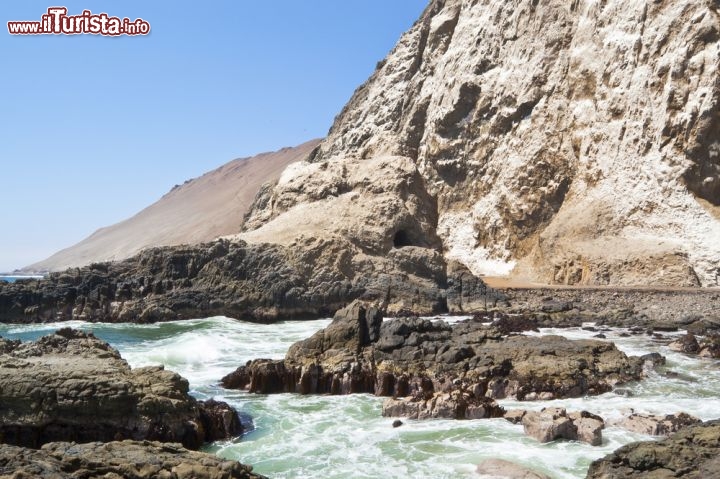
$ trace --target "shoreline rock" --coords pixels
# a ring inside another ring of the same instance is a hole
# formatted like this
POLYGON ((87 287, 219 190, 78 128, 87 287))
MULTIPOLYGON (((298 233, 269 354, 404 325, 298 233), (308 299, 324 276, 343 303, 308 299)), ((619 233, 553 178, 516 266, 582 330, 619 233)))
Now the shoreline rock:
POLYGON ((701 357, 716 359, 720 359, 720 334, 710 334, 706 336, 698 338, 693 333, 689 333, 668 344, 668 347, 674 351, 690 355, 697 355, 701 357))
POLYGON ((175 443, 124 440, 104 443, 98 442, 79 444, 63 442, 52 442, 44 445, 39 449, 30 449, 0 443, 0 477, 5 478, 76 479, 92 477, 151 479, 161 478, 186 479, 265 479, 260 475, 252 472, 252 467, 233 461, 223 459, 211 454, 191 451, 175 443))
POLYGON ((623 446, 612 453, 592 463, 587 474, 587 479, 595 479, 633 477, 682 477, 686 479, 705 479, 717 476, 720 466, 720 457, 717 452, 720 447, 720 420, 715 420, 698 425, 686 427, 667 438, 657 441, 637 442, 623 446))
POLYGON ((85 442, 127 439, 178 442, 190 449, 198 449, 206 442, 239 436, 243 430, 237 414, 227 403, 212 400, 204 402, 189 396, 189 382, 177 374, 158 366, 131 369, 116 350, 90 333, 65 328, 32 342, 0 340, 0 442, 21 446, 37 448, 48 442, 66 441, 85 442))
POLYGON ((251 321, 265 322, 326 317, 357 298, 384 301, 390 310, 429 314, 448 311, 445 290, 447 277, 444 260, 438 252, 429 248, 410 247, 397 249, 387 256, 373 256, 372 261, 338 237, 331 240, 308 239, 302 248, 263 243, 255 244, 237 240, 220 240, 200 245, 151 248, 121 262, 101 263, 50 274, 46 279, 11 283, 0 282, 0 323, 37 323, 76 320, 96 322, 125 322, 146 323, 223 315, 251 321), (393 264, 401 264, 403 268, 395 269, 393 264))
POLYGON ((453 325, 416 318, 401 318, 388 321, 379 320, 378 306, 357 301, 338 312, 330 326, 291 346, 284 360, 253 360, 221 379, 223 387, 264 394, 295 392, 303 394, 334 394, 367 393, 398 398, 412 396, 430 400, 434 394, 461 391, 471 393, 472 397, 498 399, 512 397, 523 400, 562 398, 607 392, 617 383, 640 379, 643 373, 643 359, 629 358, 611 343, 592 340, 573 341, 559 336, 528 337, 524 336, 507 336, 480 320, 466 320, 453 325))

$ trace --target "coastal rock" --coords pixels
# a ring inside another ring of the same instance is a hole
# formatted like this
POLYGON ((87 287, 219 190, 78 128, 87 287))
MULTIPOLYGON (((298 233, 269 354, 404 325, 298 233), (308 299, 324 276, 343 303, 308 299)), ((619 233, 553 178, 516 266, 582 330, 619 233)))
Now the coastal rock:
POLYGON ((671 350, 688 354, 697 354, 700 350, 700 346, 696 338, 693 334, 686 334, 677 340, 669 344, 668 346, 671 350))
POLYGON ((477 398, 516 398, 522 400, 565 398, 608 392, 616 384, 642 378, 644 362, 638 358, 629 358, 611 343, 592 340, 573 341, 559 336, 505 336, 492 326, 485 325, 482 319, 471 319, 454 324, 418 318, 399 318, 382 322, 375 305, 354 303, 337 313, 331 325, 310 337, 291 346, 284 360, 253 360, 222 379, 223 385, 261 393, 287 392, 344 394, 358 392, 401 398, 410 396, 430 400, 435 393, 467 391, 477 398))
POLYGON ((438 252, 421 248, 403 248, 375 261, 366 260, 359 250, 357 260, 348 249, 352 247, 343 238, 321 239, 306 238, 301 245, 248 244, 243 241, 220 240, 200 245, 152 248, 124 261, 112 263, 100 263, 50 274, 46 279, 13 283, 0 282, 0 322, 24 323, 72 320, 145 323, 221 315, 258 321, 326 317, 356 298, 383 301, 389 311, 404 310, 428 314, 445 311, 444 287, 446 280, 445 264, 438 252))
POLYGON ((488 477, 494 479, 550 479, 550 477, 544 474, 536 472, 524 467, 511 462, 500 459, 488 459, 477 465, 476 472, 482 477, 488 477))
POLYGON ((575 440, 578 438, 577 429, 571 418, 569 418, 565 410, 560 408, 546 408, 539 412, 529 411, 522 417, 522 422, 525 433, 542 443, 550 442, 558 439, 575 440))
POLYGON ((569 417, 577 428, 578 440, 589 444, 593 446, 601 446, 603 441, 602 431, 605 427, 605 421, 601 417, 585 411, 567 413, 569 417))
POLYGON ((699 339, 692 333, 688 333, 668 345, 669 349, 687 354, 716 359, 720 358, 720 334, 710 334, 699 339))
POLYGON ((61 441, 91 442, 124 439, 146 439, 167 442, 179 442, 189 449, 198 449, 204 442, 237 437, 243 432, 236 412, 226 403, 211 400, 206 402, 198 401, 189 395, 189 383, 177 374, 156 366, 131 369, 116 350, 91 334, 66 328, 32 342, 0 340, 0 440, 5 443, 36 448, 48 442, 61 441))
POLYGON ((234 461, 226 460, 210 454, 191 451, 183 448, 180 444, 127 440, 104 443, 96 442, 81 444, 62 442, 54 442, 43 445, 40 449, 29 449, 0 443, 0 477, 16 479, 33 478, 48 479, 123 478, 146 479, 166 478, 171 479, 264 479, 261 475, 252 472, 252 467, 234 461))
POLYGON ((610 454, 592 463, 587 474, 587 479, 598 479, 636 477, 659 478, 681 477, 685 479, 703 479, 716 477, 720 468, 720 460, 718 454, 720 447, 720 421, 711 421, 699 425, 687 427, 667 438, 658 441, 636 442, 622 447, 610 454))
POLYGON ((699 424, 701 420, 686 413, 682 413, 663 415, 651 415, 634 413, 614 424, 631 431, 643 434, 658 436, 666 436, 680 430, 685 427, 699 424))
POLYGON ((715 317, 707 318, 703 318, 701 317, 684 327, 688 333, 703 336, 709 333, 720 333, 720 318, 715 317))
POLYGON ((699 355, 702 357, 717 359, 720 359, 720 334, 712 334, 705 337, 700 343, 700 350, 699 355))
POLYGON ((594 446, 602 445, 602 431, 605 426, 604 419, 587 411, 573 412, 568 413, 564 408, 545 408, 540 411, 517 411, 504 417, 512 423, 522 423, 526 434, 543 443, 549 442, 560 439, 582 441, 594 446))
POLYGON ((427 400, 421 397, 391 398, 384 401, 381 414, 385 417, 402 417, 413 419, 443 418, 448 419, 477 419, 503 417, 506 411, 492 399, 485 397, 478 397, 471 393, 460 391, 454 391, 446 393, 436 393, 427 400))

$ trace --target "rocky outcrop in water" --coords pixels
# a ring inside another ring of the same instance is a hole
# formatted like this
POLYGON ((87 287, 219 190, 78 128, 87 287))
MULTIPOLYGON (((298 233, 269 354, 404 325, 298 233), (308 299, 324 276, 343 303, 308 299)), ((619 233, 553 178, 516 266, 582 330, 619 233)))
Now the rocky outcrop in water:
POLYGON ((701 420, 686 413, 682 413, 662 415, 654 415, 633 413, 627 417, 615 422, 614 424, 631 431, 643 434, 658 436, 666 436, 676 432, 685 427, 700 424, 701 420))
POLYGON ((689 333, 668 344, 669 348, 675 351, 691 355, 698 355, 702 357, 718 359, 720 356, 720 334, 712 334, 698 339, 693 333, 689 333))
POLYGON ((402 318, 382 322, 378 307, 356 302, 338 312, 330 325, 309 338, 291 346, 284 360, 253 360, 222 379, 224 387, 245 389, 259 393, 297 392, 303 394, 322 393, 341 394, 367 392, 382 396, 404 397, 415 396, 428 402, 436 392, 467 391, 470 398, 516 398, 522 400, 563 398, 602 393, 610 390, 615 384, 638 379, 642 376, 642 359, 629 358, 610 343, 591 340, 573 341, 557 336, 532 337, 522 336, 506 336, 479 320, 467 320, 454 325, 417 318, 402 318))
POLYGON ((600 417, 585 411, 568 413, 564 408, 545 408, 540 411, 524 411, 520 414, 516 413, 506 418, 512 422, 521 422, 526 434, 543 443, 549 442, 561 439, 568 440, 578 440, 594 446, 602 445, 602 431, 605 426, 604 420, 600 417))
POLYGON ((681 477, 685 479, 703 479, 717 477, 720 466, 720 421, 712 421, 699 425, 685 428, 668 438, 659 441, 637 442, 622 447, 611 454, 592 463, 587 475, 587 479, 605 479, 638 477, 659 478, 681 477))
POLYGON ((446 310, 445 286, 446 278, 445 266, 440 257, 436 261, 421 255, 415 257, 410 249, 398 252, 390 261, 400 269, 386 263, 379 271, 368 265, 357 268, 349 263, 343 250, 320 239, 308 241, 302 248, 263 244, 221 241, 200 245, 149 249, 130 259, 115 263, 103 263, 52 274, 45 280, 10 283, 0 282, 0 322, 39 322, 77 320, 112 322, 149 322, 224 315, 248 320, 269 321, 281 319, 315 318, 330 314, 357 298, 383 301, 390 310, 432 313, 446 310))
POLYGON ((0 478, 15 479, 27 479, 32 478, 47 479, 131 478, 136 479, 261 479, 265 477, 252 472, 252 468, 235 461, 226 460, 210 454, 191 451, 183 448, 180 444, 127 440, 105 443, 94 442, 83 444, 56 442, 46 444, 38 450, 0 444, 0 478))
POLYGON ((411 419, 426 419, 433 418, 456 419, 478 419, 503 417, 506 411, 492 399, 482 396, 475 396, 473 392, 463 391, 453 391, 442 393, 435 393, 427 397, 420 396, 401 398, 389 398, 383 403, 382 412, 383 417, 403 417, 411 419))
POLYGON ((111 346, 90 334, 66 328, 33 342, 23 342, 0 339, 0 442, 10 444, 36 448, 48 442, 63 441, 87 442, 126 439, 178 442, 191 449, 198 449, 205 442, 236 437, 242 433, 242 427, 236 412, 225 403, 216 401, 199 402, 189 395, 189 383, 177 374, 158 367, 131 368, 111 346))

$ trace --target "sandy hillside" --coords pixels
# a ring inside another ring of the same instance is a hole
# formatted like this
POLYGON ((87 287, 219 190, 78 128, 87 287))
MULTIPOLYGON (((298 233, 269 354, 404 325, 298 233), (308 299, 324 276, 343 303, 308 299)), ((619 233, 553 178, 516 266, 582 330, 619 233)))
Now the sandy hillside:
POLYGON ((62 250, 48 258, 25 268, 34 271, 54 271, 95 262, 128 258, 144 248, 155 246, 199 243, 239 231, 244 217, 260 187, 267 182, 275 182, 288 164, 302 159, 308 155, 320 140, 313 140, 292 148, 285 148, 275 152, 262 154, 249 158, 237 159, 171 190, 158 201, 127 220, 98 230, 81 242, 62 250))

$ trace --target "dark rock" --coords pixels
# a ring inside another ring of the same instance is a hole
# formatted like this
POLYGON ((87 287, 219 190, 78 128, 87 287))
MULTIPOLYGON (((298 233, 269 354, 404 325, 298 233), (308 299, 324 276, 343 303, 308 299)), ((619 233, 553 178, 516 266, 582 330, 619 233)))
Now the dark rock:
POLYGON ((223 379, 225 387, 238 387, 261 393, 287 392, 344 394, 356 392, 371 392, 378 395, 395 397, 420 396, 427 400, 436 392, 470 391, 476 396, 485 396, 496 399, 510 397, 525 400, 561 398, 606 393, 616 384, 642 378, 642 361, 638 358, 628 358, 611 343, 591 340, 574 341, 558 336, 529 337, 525 336, 504 337, 494 326, 485 326, 482 320, 474 319, 449 325, 444 322, 415 318, 403 318, 380 322, 376 341, 364 335, 362 324, 368 324, 367 313, 373 310, 371 306, 354 303, 337 313, 331 325, 307 339, 292 345, 283 361, 254 360, 223 379))
POLYGON ((716 334, 712 334, 707 336, 700 341, 700 348, 699 355, 702 357, 717 359, 720 359, 720 335, 716 334))
POLYGON ((651 324, 652 331, 673 332, 678 330, 678 324, 670 322, 659 322, 651 324))
POLYGON ((519 409, 510 410, 505 413, 504 418, 508 421, 514 424, 520 424, 527 411, 519 409))
POLYGON ((54 442, 43 445, 41 449, 29 449, 0 443, 0 477, 55 479, 108 478, 154 479, 158 478, 189 479, 261 479, 265 477, 252 472, 252 467, 233 461, 220 458, 215 455, 187 450, 179 444, 144 441, 134 441, 127 440, 104 443, 96 442, 81 444, 62 442, 54 442))
POLYGON ((461 264, 455 261, 450 261, 447 266, 447 279, 446 300, 449 313, 472 313, 478 311, 486 311, 507 303, 507 297, 502 293, 494 289, 488 287, 482 279, 472 274, 468 268, 461 264))
POLYGON ((393 421, 392 426, 394 428, 396 428, 401 426, 404 424, 401 420, 397 419, 393 421))
POLYGON ((666 364, 666 358, 657 352, 652 352, 654 353, 649 353, 639 357, 644 363, 652 367, 660 366, 666 364))
POLYGON ((502 315, 492 323, 492 326, 503 335, 507 335, 515 332, 538 331, 538 324, 535 317, 528 315, 502 315))
POLYGON ((199 401, 200 420, 205 434, 205 441, 210 442, 240 436, 243 432, 243 427, 236 411, 227 403, 211 399, 204 401, 199 401))
POLYGON ((698 342, 695 336, 691 334, 686 334, 668 345, 671 350, 688 354, 696 354, 700 351, 700 347, 698 342))
POLYGON ((699 479, 716 478, 720 469, 720 420, 687 427, 669 437, 659 441, 637 442, 622 447, 610 454, 592 463, 587 474, 587 479, 595 479, 637 477, 657 478, 670 477, 681 477, 685 479, 699 479))
POLYGON ((312 239, 300 247, 292 248, 266 243, 258 244, 221 240, 201 245, 152 248, 124 261, 97 264, 50 274, 46 279, 29 282, 0 283, 0 322, 24 323, 75 320, 144 323, 221 315, 264 322, 285 319, 316 318, 326 316, 357 298, 384 301, 397 310, 403 308, 427 314, 446 311, 443 287, 446 282, 445 262, 439 252, 426 248, 404 248, 393 257, 374 256, 372 260, 353 265, 353 245, 336 237, 332 240, 312 239), (402 258, 402 268, 392 268, 402 258))
POLYGON ((711 318, 702 318, 696 320, 689 324, 685 328, 688 333, 703 336, 712 332, 716 332, 720 331, 720 319, 711 318))
POLYGON ((29 447, 38 447, 48 442, 61 441, 87 442, 126 439, 178 442, 191 449, 197 449, 206 441, 235 437, 242 433, 237 413, 226 404, 214 401, 199 402, 188 394, 188 382, 177 374, 158 367, 130 368, 114 348, 90 334, 63 328, 56 334, 45 336, 34 342, 23 343, 0 340, 4 353, 0 355, 0 436, 5 443, 29 447))

